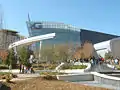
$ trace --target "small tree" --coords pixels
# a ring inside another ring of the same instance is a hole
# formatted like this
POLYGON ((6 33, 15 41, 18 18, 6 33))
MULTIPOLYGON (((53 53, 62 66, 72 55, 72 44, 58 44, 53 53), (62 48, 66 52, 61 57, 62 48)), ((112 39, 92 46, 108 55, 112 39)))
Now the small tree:
POLYGON ((13 49, 11 49, 8 51, 8 55, 6 60, 6 64, 9 66, 15 64, 15 58, 14 54, 15 54, 13 49))
POLYGON ((105 52, 105 60, 112 59, 112 55, 110 51, 109 50, 106 54, 105 52))
POLYGON ((47 57, 47 60, 52 63, 54 63, 59 61, 62 62, 60 61, 65 61, 66 62, 70 55, 69 51, 67 50, 69 49, 68 45, 57 45, 54 47, 46 47, 41 49, 41 54, 40 52, 41 56, 42 61, 43 60, 47 57))
POLYGON ((81 59, 89 59, 92 55, 93 57, 93 53, 94 49, 92 43, 88 42, 90 41, 85 41, 85 42, 80 45, 82 46, 77 47, 75 53, 74 54, 74 58, 81 59))
POLYGON ((20 59, 22 64, 23 64, 27 65, 29 62, 30 53, 27 47, 21 47, 18 52, 19 54, 20 59))
POLYGON ((68 48, 69 50, 68 45, 62 45, 58 48, 59 56, 59 57, 62 61, 67 62, 67 60, 69 56, 68 48))

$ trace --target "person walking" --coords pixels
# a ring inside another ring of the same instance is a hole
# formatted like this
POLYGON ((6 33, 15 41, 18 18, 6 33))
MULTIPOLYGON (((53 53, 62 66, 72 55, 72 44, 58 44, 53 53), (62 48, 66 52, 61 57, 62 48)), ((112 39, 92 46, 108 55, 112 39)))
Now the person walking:
POLYGON ((93 59, 93 64, 96 65, 96 61, 94 55, 92 59, 93 59))
POLYGON ((114 61, 117 66, 118 64, 118 60, 117 57, 114 61))
POLYGON ((91 58, 90 61, 91 65, 93 66, 94 65, 93 58, 91 58))
POLYGON ((24 65, 22 63, 22 73, 24 73, 24 65))
POLYGON ((31 73, 35 73, 33 69, 33 67, 30 68, 31 73))

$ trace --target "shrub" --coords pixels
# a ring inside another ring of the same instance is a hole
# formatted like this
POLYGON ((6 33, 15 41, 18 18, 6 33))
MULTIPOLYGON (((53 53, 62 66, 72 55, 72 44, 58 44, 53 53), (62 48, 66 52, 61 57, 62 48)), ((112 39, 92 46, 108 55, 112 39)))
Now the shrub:
POLYGON ((55 69, 56 67, 56 65, 51 65, 47 67, 50 69, 55 69))
POLYGON ((57 80, 56 76, 47 75, 42 77, 44 78, 42 79, 49 80, 57 80))
POLYGON ((40 75, 55 75, 53 76, 57 75, 61 75, 66 73, 54 72, 41 72, 40 75))
POLYGON ((14 75, 11 77, 16 78, 19 76, 13 74, 14 75))
POLYGON ((0 65, 0 69, 8 69, 10 68, 6 65, 0 65))
POLYGON ((74 65, 69 68, 71 69, 84 69, 88 66, 84 65, 74 65))
POLYGON ((88 66, 84 65, 72 65, 68 66, 70 65, 65 65, 61 68, 64 69, 84 69, 88 66))
POLYGON ((0 78, 5 79, 6 77, 6 75, 4 75, 0 78))
POLYGON ((11 78, 17 78, 17 75, 10 73, 12 74, 9 74, 11 78))
POLYGON ((43 65, 39 64, 33 64, 33 66, 32 64, 33 68, 44 68, 43 65))
POLYGON ((118 65, 114 66, 119 70, 120 70, 120 66, 118 65))
POLYGON ((70 66, 72 65, 70 65, 66 64, 68 65, 64 65, 63 64, 62 69, 70 69, 70 66))
POLYGON ((38 64, 33 64, 33 68, 35 68, 37 70, 43 70, 45 68, 52 70, 56 68, 57 65, 55 64, 40 64, 36 65, 38 64))
POLYGON ((10 81, 12 78, 11 74, 7 74, 9 75, 6 75, 5 80, 6 78, 6 82, 10 82, 10 81))
POLYGON ((120 66, 119 68, 116 69, 120 70, 120 66))
POLYGON ((13 78, 17 78, 17 75, 11 73, 1 72, 0 75, 1 80, 2 79, 6 79, 6 81, 7 81, 13 78))
POLYGON ((8 72, 0 72, 0 75, 7 75, 11 73, 8 72))

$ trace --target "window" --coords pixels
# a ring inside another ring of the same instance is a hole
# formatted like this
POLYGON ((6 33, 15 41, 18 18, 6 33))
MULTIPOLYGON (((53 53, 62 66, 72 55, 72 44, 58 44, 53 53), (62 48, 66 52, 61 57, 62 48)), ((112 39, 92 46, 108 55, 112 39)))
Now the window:
POLYGON ((42 27, 42 23, 35 23, 30 27, 33 29, 41 29, 42 27))

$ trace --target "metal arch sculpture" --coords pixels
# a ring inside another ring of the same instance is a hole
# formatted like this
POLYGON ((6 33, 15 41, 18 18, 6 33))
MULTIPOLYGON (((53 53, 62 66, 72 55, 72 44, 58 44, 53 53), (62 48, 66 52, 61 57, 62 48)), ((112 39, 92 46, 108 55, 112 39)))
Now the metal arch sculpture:
POLYGON ((55 37, 55 33, 50 33, 48 34, 37 36, 32 37, 18 41, 13 43, 9 45, 8 49, 10 49, 20 45, 28 45, 32 43, 44 40, 54 38, 55 37))

